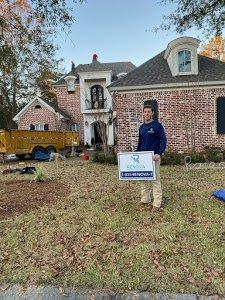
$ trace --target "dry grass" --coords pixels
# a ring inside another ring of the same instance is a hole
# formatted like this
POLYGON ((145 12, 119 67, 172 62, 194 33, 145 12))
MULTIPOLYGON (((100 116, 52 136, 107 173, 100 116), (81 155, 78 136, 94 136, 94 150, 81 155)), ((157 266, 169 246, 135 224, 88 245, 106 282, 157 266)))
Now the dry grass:
MULTIPOLYGON (((103 288, 120 291, 127 290, 141 290, 207 294, 225 294, 224 282, 225 272, 225 244, 224 203, 215 200, 210 196, 214 190, 225 185, 225 170, 197 170, 188 172, 182 167, 161 167, 161 175, 164 188, 165 207, 162 213, 153 215, 147 210, 138 207, 139 195, 138 182, 122 182, 118 180, 117 166, 101 165, 72 159, 65 162, 60 162, 56 168, 55 163, 44 163, 44 167, 51 179, 70 186, 70 194, 63 199, 43 206, 37 209, 0 221, 0 283, 53 284, 64 286, 103 288)), ((31 179, 33 175, 22 175, 11 174, 6 176, 0 175, 0 181, 31 179)), ((0 165, 1 173, 5 166, 0 165)))

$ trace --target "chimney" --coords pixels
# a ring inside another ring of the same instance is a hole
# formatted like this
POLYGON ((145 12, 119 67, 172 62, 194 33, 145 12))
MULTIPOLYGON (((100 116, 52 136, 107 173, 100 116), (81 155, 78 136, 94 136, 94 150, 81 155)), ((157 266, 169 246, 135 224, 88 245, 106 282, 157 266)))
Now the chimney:
POLYGON ((93 54, 92 61, 93 62, 98 60, 98 55, 97 54, 93 54))
POLYGON ((76 71, 75 70, 75 65, 73 61, 72 60, 71 71, 72 72, 76 71))

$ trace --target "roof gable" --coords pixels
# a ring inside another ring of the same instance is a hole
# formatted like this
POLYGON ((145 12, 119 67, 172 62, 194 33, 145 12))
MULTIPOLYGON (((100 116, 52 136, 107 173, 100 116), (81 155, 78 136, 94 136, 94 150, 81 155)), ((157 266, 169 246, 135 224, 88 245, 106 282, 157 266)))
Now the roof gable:
POLYGON ((21 117, 28 109, 33 103, 37 102, 44 106, 49 110, 56 114, 59 113, 61 117, 62 118, 69 119, 69 116, 67 115, 57 107, 58 106, 54 104, 40 98, 41 97, 36 96, 34 99, 27 103, 27 104, 18 114, 14 116, 13 121, 19 121, 19 120, 21 117))

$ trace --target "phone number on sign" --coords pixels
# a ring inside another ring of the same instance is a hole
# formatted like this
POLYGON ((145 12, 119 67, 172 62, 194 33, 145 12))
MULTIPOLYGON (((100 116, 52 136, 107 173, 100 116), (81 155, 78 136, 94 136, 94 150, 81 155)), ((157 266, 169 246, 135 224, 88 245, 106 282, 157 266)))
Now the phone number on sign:
POLYGON ((127 177, 153 177, 153 172, 151 171, 148 171, 144 172, 121 172, 121 176, 122 178, 127 177))

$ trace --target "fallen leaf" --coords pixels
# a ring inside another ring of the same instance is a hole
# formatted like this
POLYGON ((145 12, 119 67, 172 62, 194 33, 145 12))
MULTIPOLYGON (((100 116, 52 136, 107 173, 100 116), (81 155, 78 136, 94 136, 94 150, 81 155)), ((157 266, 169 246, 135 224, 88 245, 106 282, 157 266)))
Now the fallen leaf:
POLYGON ((155 259, 153 262, 154 264, 158 266, 159 264, 159 262, 155 259))
POLYGON ((155 277, 157 278, 161 278, 163 276, 163 272, 159 271, 155 272, 155 277))
POLYGON ((220 275, 217 271, 213 270, 210 272, 216 277, 218 277, 220 275))

